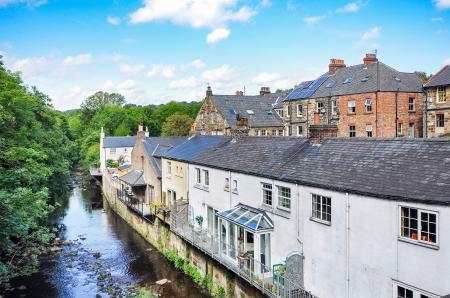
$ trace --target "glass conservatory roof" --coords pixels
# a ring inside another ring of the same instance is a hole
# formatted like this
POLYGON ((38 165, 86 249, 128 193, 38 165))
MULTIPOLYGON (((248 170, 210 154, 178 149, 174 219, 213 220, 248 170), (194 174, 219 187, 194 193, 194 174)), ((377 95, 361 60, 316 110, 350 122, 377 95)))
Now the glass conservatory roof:
POLYGON ((262 231, 273 229, 273 224, 271 220, 265 213, 265 212, 249 206, 243 204, 238 204, 234 208, 222 211, 217 214, 220 217, 235 223, 239 225, 249 229, 257 232, 262 231))

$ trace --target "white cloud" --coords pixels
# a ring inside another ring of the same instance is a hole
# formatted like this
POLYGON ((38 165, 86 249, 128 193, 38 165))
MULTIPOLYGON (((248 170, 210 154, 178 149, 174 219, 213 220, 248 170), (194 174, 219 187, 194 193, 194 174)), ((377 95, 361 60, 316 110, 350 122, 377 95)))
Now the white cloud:
MULTIPOLYGON (((214 30, 208 36, 207 41, 214 42, 228 37, 230 33, 228 29, 225 29, 230 22, 247 22, 257 14, 257 10, 245 5, 240 5, 240 1, 236 0, 217 0, 213 1, 209 0, 143 0, 144 6, 130 14, 130 23, 135 24, 159 21, 167 21, 177 25, 188 26, 194 28, 209 28, 214 30)), ((262 0, 261 5, 270 3, 266 0, 262 0)))
POLYGON ((82 93, 82 91, 81 87, 77 85, 70 88, 69 89, 64 95, 65 100, 66 99, 70 99, 74 98, 78 96, 82 93))
POLYGON ((361 46, 360 47, 364 46, 368 46, 375 47, 378 45, 373 42, 375 41, 380 37, 381 33, 381 27, 376 26, 365 32, 361 37, 357 43, 357 46, 361 46))
POLYGON ((309 25, 313 25, 331 16, 331 12, 329 12, 327 13, 322 15, 314 16, 309 16, 304 18, 304 22, 309 25))
POLYGON ((435 17, 430 20, 433 22, 439 22, 443 21, 443 17, 435 17))
POLYGON ((346 5, 342 7, 337 9, 336 12, 341 13, 352 13, 356 12, 368 3, 361 1, 357 1, 355 2, 347 3, 346 5))
POLYGON ((170 89, 178 89, 193 88, 198 86, 198 82, 196 78, 193 75, 192 77, 185 79, 178 80, 170 82, 169 86, 167 87, 170 89))
POLYGON ((107 91, 112 90, 114 86, 113 82, 110 80, 106 80, 108 81, 105 81, 102 85, 100 89, 107 91))
POLYGON ((264 72, 259 74, 252 79, 252 82, 258 84, 267 84, 275 81, 280 79, 280 74, 276 73, 268 73, 264 72))
POLYGON ((107 18, 107 22, 111 24, 111 25, 115 25, 116 26, 120 24, 121 23, 121 19, 118 17, 108 16, 107 18))
POLYGON ((206 67, 206 63, 204 62, 200 59, 196 59, 192 61, 191 64, 194 68, 200 69, 206 67))
POLYGON ((145 65, 143 64, 138 64, 132 65, 124 63, 125 64, 121 64, 119 68, 120 72, 125 74, 128 75, 134 75, 139 74, 143 69, 144 71, 145 65))
POLYGON ((168 65, 159 64, 155 65, 151 65, 150 69, 147 74, 148 77, 157 77, 157 76, 165 78, 171 78, 175 76, 175 66, 171 65, 168 65))
POLYGON ((47 69, 49 62, 47 58, 43 57, 29 57, 31 58, 27 58, 16 60, 12 65, 12 69, 15 71, 19 71, 28 76, 37 74, 47 69))
POLYGON ((268 7, 271 6, 271 1, 269 0, 262 0, 260 3, 260 5, 264 7, 268 7))
POLYGON ((8 5, 23 4, 27 5, 30 8, 34 8, 42 5, 47 3, 47 0, 0 0, 0 8, 8 6, 8 5))
POLYGON ((118 84, 117 87, 118 90, 130 90, 135 88, 136 84, 133 80, 129 79, 118 84))
POLYGON ((232 80, 236 77, 237 73, 235 69, 231 68, 229 65, 225 64, 221 66, 221 67, 204 71, 202 74, 202 78, 208 82, 228 82, 232 80))
POLYGON ((442 9, 449 9, 450 7, 450 0, 433 0, 433 1, 435 4, 437 8, 442 9))
POLYGON ((63 61, 63 65, 77 65, 90 64, 92 60, 92 55, 90 54, 80 54, 76 56, 67 56, 63 61))
POLYGON ((210 33, 208 34, 206 39, 207 43, 215 43, 221 40, 228 38, 230 34, 230 32, 228 29, 224 28, 217 28, 210 33))
POLYGON ((450 57, 444 61, 444 65, 450 65, 450 57))

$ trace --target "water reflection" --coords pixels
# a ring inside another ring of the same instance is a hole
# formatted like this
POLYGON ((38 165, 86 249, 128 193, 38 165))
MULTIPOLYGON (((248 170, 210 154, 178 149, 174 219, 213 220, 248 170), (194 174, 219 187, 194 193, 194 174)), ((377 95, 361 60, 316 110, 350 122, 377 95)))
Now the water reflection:
POLYGON ((172 282, 167 284, 161 289, 161 297, 209 297, 192 280, 176 269, 164 259, 163 255, 150 245, 118 216, 110 210, 105 211, 101 208, 92 208, 92 203, 97 206, 102 200, 98 189, 89 184, 85 190, 75 184, 64 218, 60 221, 65 227, 62 233, 61 237, 68 240, 83 239, 78 241, 79 247, 66 248, 62 253, 44 257, 40 271, 30 277, 13 280, 12 285, 16 288, 13 292, 5 293, 4 297, 95 297, 99 293, 103 298, 109 295, 99 291, 98 280, 98 272, 104 270, 111 272, 111 276, 122 284, 136 284, 140 286, 151 287, 159 280, 165 278, 172 282), (98 260, 92 256, 91 251, 97 251, 102 254, 98 260), (26 286, 22 290, 17 289, 22 285, 26 286))

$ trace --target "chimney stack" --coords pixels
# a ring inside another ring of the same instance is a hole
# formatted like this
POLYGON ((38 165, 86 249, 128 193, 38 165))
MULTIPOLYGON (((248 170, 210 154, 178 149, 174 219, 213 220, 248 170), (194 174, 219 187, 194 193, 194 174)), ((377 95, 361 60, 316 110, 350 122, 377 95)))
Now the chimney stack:
POLYGON ((332 75, 340 68, 344 68, 346 67, 345 63, 343 59, 330 59, 329 68, 329 74, 332 75))
POLYGON ((377 55, 373 53, 366 53, 365 58, 363 60, 365 66, 366 66, 372 63, 377 62, 378 62, 377 55))
POLYGON ((137 136, 138 139, 141 139, 145 138, 146 134, 146 132, 144 130, 143 125, 139 125, 138 127, 137 136))
POLYGON ((261 87, 260 94, 260 95, 264 95, 269 94, 271 93, 270 88, 271 87, 261 87))
POLYGON ((243 91, 239 91, 239 90, 235 92, 235 95, 238 96, 244 96, 244 92, 243 91))
POLYGON ((149 131, 147 125, 145 128, 145 137, 149 137, 149 131))
POLYGON ((213 95, 212 91, 211 86, 208 85, 206 92, 206 97, 212 96, 213 95))

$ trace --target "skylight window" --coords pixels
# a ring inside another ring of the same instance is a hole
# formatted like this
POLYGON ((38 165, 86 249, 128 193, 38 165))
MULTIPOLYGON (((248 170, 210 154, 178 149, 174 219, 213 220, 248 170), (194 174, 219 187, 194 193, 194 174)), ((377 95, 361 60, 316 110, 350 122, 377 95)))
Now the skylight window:
POLYGON ((234 109, 230 108, 229 111, 230 114, 232 115, 236 115, 236 111, 234 109))
POLYGON ((397 77, 395 77, 395 79, 397 82, 401 82, 401 79, 397 77))
POLYGON ((351 83, 353 79, 352 77, 349 77, 343 82, 344 84, 351 83))
POLYGON ((254 111, 252 110, 247 110, 246 112, 250 115, 254 115, 254 111))
POLYGON ((369 80, 369 76, 366 76, 360 80, 363 82, 367 82, 369 80))
POLYGON ((332 88, 333 87, 335 83, 333 81, 329 82, 326 86, 326 88, 332 88))

